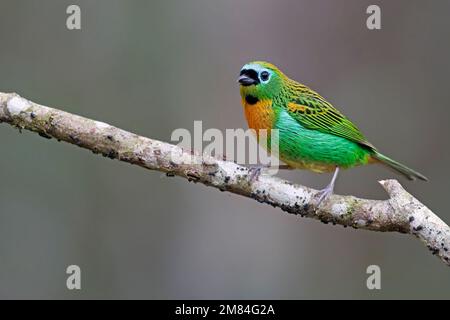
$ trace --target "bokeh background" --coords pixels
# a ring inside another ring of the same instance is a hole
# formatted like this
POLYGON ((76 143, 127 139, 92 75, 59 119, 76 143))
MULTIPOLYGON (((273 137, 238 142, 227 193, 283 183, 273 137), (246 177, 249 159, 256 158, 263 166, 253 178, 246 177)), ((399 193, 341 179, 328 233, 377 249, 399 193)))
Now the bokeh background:
MULTIPOLYGON (((246 128, 236 82, 241 65, 255 59, 268 60, 280 66, 290 76, 313 87, 349 116, 382 151, 429 176, 430 183, 400 181, 411 192, 449 223, 450 103, 449 77, 450 71, 450 1, 434 1, 288 0, 220 1, 200 0, 178 1, 43 1, 0 0, 0 92, 17 92, 30 100, 103 121, 143 135, 167 141, 175 128, 193 129, 193 120, 203 120, 203 128, 246 128), (382 9, 382 30, 371 31, 366 28, 366 7, 376 2, 382 9), (77 3, 82 9, 82 31, 66 30, 66 7, 77 3)), ((77 148, 0 124, 0 298, 161 298, 277 298, 450 298, 450 270, 417 241, 409 236, 344 229, 293 216, 244 198, 107 159, 77 148), (82 268, 82 291, 66 290, 66 266, 77 263, 82 268), (382 290, 370 292, 366 287, 366 267, 374 263, 382 267, 382 290)), ((343 172, 337 186, 337 193, 384 199, 386 195, 376 180, 393 177, 393 173, 377 165, 343 172)), ((294 181, 318 188, 324 186, 331 176, 298 171, 280 174, 294 181)))

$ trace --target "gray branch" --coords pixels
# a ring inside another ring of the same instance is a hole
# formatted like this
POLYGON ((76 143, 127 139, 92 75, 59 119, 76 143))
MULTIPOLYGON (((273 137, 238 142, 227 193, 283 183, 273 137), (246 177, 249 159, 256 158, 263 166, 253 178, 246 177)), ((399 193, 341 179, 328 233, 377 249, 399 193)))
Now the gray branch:
POLYGON ((137 135, 110 125, 37 104, 27 100, 13 93, 0 93, 0 121, 21 129, 33 131, 46 138, 53 138, 73 144, 104 156, 137 165, 147 169, 165 172, 169 176, 174 175, 225 191, 232 192, 281 209, 289 213, 320 220, 325 223, 339 224, 343 226, 382 232, 393 231, 410 234, 422 240, 432 253, 438 256, 445 263, 450 266, 450 228, 428 208, 403 189, 396 180, 386 180, 380 182, 389 195, 389 200, 369 200, 348 196, 332 195, 318 209, 315 205, 316 190, 274 177, 261 175, 256 181, 252 181, 248 168, 212 157, 193 153, 177 146, 137 135))

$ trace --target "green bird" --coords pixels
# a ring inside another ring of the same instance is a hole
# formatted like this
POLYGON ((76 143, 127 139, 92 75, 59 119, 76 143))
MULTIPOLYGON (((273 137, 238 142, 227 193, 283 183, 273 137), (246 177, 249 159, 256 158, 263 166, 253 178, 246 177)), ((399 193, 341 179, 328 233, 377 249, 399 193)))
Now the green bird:
POLYGON ((353 123, 316 92, 304 85, 289 78, 274 65, 264 61, 256 61, 244 65, 239 75, 240 92, 245 115, 250 128, 255 130, 259 138, 259 130, 267 130, 269 138, 271 129, 278 129, 279 139, 279 158, 291 168, 306 169, 321 173, 334 171, 334 175, 329 185, 318 193, 318 205, 333 193, 334 185, 340 168, 346 168, 373 163, 382 163, 411 180, 417 179, 428 181, 424 175, 380 153, 365 137, 353 123))

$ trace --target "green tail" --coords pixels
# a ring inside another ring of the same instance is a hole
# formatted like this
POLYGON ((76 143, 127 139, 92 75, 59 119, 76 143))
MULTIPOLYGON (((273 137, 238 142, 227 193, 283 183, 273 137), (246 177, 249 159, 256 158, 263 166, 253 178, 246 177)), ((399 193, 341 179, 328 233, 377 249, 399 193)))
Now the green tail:
POLYGON ((410 180, 414 180, 417 178, 424 181, 428 181, 429 180, 425 176, 418 172, 394 160, 393 160, 386 156, 376 151, 373 155, 374 158, 379 160, 380 161, 384 164, 393 169, 397 172, 403 175, 410 180))

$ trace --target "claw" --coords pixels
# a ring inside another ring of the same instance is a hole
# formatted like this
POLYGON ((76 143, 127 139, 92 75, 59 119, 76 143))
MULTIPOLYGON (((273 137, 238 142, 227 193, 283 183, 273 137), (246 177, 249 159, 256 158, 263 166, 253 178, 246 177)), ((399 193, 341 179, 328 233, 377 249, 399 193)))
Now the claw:
POLYGON ((329 196, 333 194, 333 188, 329 186, 327 186, 327 187, 323 189, 316 193, 315 197, 318 197, 318 200, 316 204, 316 207, 319 208, 321 204, 324 200, 328 199, 329 196))
POLYGON ((257 181, 262 172, 262 170, 266 167, 262 165, 257 165, 255 166, 251 166, 248 170, 249 175, 248 173, 249 180, 250 182, 254 182, 257 181))
POLYGON ((315 198, 318 197, 318 200, 316 204, 316 208, 319 208, 321 204, 324 200, 328 199, 329 196, 333 194, 335 182, 339 172, 339 167, 336 167, 333 177, 331 181, 328 186, 321 190, 316 193, 315 198))

